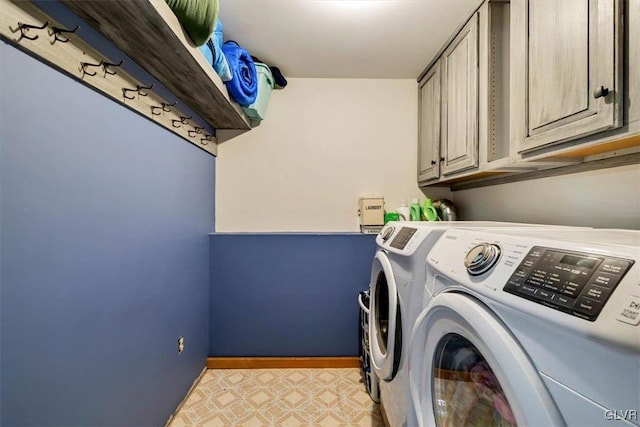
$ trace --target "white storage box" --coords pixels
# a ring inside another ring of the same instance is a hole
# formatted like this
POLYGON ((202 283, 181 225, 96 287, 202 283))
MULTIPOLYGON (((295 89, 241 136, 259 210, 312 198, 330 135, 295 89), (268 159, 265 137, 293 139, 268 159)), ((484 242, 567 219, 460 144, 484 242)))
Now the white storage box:
POLYGON ((360 224, 363 226, 370 226, 368 225, 380 226, 384 225, 384 198, 359 198, 360 224))

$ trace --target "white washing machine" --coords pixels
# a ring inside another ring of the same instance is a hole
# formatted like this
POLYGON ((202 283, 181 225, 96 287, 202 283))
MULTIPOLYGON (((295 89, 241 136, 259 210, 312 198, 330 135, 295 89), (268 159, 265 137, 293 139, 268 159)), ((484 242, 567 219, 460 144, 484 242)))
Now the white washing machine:
POLYGON ((379 379, 379 387, 380 399, 385 416, 392 427, 415 426, 417 422, 411 403, 407 373, 408 338, 416 318, 422 309, 425 301, 426 261, 427 255, 444 231, 449 228, 490 229, 498 228, 511 229, 550 227, 529 224, 490 222, 460 222, 389 222, 381 231, 376 239, 378 250, 373 260, 370 285, 371 311, 369 326, 369 337, 372 371, 379 379))
POLYGON ((427 284, 433 294, 417 318, 411 334, 408 368, 412 406, 419 426, 477 426, 481 425, 526 426, 640 426, 640 231, 567 229, 518 231, 497 229, 489 231, 452 229, 445 231, 427 257, 427 284))

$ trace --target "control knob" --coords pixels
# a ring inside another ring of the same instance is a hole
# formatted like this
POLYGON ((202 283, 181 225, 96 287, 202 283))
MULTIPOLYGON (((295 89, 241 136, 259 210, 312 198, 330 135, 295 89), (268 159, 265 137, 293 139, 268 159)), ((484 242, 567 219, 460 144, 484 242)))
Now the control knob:
POLYGON ((393 234, 395 230, 396 229, 392 226, 390 226, 384 230, 381 235, 383 242, 386 242, 393 234))
POLYGON ((469 274, 473 276, 478 276, 492 269, 500 258, 501 248, 496 244, 484 242, 475 246, 466 253, 464 264, 469 274))

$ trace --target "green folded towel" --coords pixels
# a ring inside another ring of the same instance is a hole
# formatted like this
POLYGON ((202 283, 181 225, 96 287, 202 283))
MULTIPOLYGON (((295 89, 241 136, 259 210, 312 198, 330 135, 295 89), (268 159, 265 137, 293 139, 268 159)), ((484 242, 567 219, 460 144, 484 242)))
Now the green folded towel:
POLYGON ((214 29, 219 10, 219 0, 165 0, 172 10, 196 46, 200 46, 206 43, 214 29))

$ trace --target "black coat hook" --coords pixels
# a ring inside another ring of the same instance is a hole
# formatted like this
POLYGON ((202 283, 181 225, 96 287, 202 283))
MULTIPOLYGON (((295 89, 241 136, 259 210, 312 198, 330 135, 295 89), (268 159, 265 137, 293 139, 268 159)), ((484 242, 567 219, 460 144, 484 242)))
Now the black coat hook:
POLYGON ((108 62, 103 60, 102 63, 105 75, 107 74, 111 75, 115 75, 117 71, 112 71, 108 68, 113 67, 120 67, 123 63, 124 61, 122 60, 118 63, 114 63, 108 62))
POLYGON ((180 128, 181 126, 181 120, 173 119, 172 120, 172 127, 176 128, 180 128))
POLYGON ((162 110, 162 107, 160 106, 151 106, 151 114, 154 115, 161 115, 162 112, 160 111, 156 113, 157 110, 162 110))
POLYGON ((89 67, 101 67, 102 65, 102 60, 100 63, 96 64, 84 62, 81 62, 81 69, 83 73, 83 77, 84 75, 95 76, 97 72, 91 72, 87 71, 88 66, 89 67))
POLYGON ((193 118, 191 117, 193 116, 184 117, 186 116, 180 116, 180 120, 182 124, 187 124, 187 121, 193 118))
POLYGON ((65 36, 61 34, 68 33, 75 33, 80 27, 78 24, 73 30, 69 30, 60 28, 53 26, 50 35, 54 35, 54 40, 50 43, 53 45, 57 41, 64 43, 68 43, 70 39, 66 36, 65 36))
POLYGON ((137 85, 136 88, 137 91, 140 96, 146 96, 149 94, 141 90, 151 90, 154 86, 154 84, 152 84, 148 86, 143 86, 137 85))
POLYGON ((200 134, 204 128, 205 127, 194 126, 193 130, 189 130, 188 133, 189 136, 193 138, 194 136, 195 138, 196 134, 200 134))
POLYGON ((30 29, 44 29, 49 25, 49 21, 47 21, 40 26, 33 25, 29 24, 24 24, 18 21, 18 28, 14 29, 9 28, 14 33, 19 30, 21 33, 20 38, 17 40, 18 42, 25 38, 29 40, 36 40, 40 36, 36 35, 33 37, 27 35, 30 29))
POLYGON ((204 145, 209 145, 207 144, 211 141, 214 141, 215 139, 214 137, 210 135, 207 135, 203 138, 201 138, 201 144, 204 145))
POLYGON ((170 107, 175 106, 177 103, 177 101, 175 101, 171 104, 163 103, 161 103, 162 107, 162 110, 166 112, 170 112, 171 110, 171 109, 167 107, 170 107))
POLYGON ((132 100, 133 99, 135 99, 135 97, 131 97, 126 94, 129 92, 137 92, 139 96, 148 96, 148 93, 142 91, 145 90, 149 90, 153 88, 154 84, 149 85, 151 86, 145 86, 137 85, 135 89, 124 88, 122 89, 124 98, 132 100))
POLYGON ((130 92, 137 92, 137 89, 122 88, 123 93, 123 97, 127 99, 135 99, 135 96, 131 97, 127 96, 127 93, 130 92))

